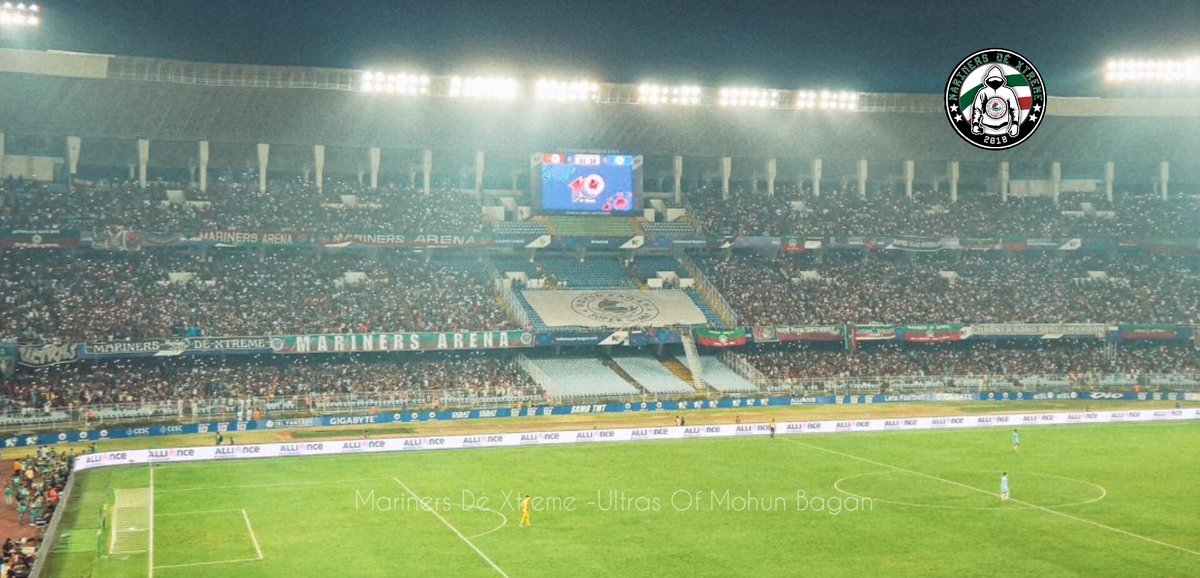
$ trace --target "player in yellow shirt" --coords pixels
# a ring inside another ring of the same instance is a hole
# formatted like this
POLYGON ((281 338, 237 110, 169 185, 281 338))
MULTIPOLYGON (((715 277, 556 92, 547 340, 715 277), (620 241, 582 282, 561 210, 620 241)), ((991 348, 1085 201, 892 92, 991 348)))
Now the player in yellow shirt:
POLYGON ((519 526, 522 527, 531 527, 531 499, 528 494, 520 501, 521 515, 519 526))

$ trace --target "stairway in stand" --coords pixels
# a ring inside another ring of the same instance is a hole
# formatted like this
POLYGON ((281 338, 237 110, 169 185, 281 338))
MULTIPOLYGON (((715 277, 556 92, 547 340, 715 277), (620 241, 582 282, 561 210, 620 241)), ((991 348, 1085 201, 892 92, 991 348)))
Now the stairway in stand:
POLYGON ((682 332, 682 342, 688 363, 688 368, 691 374, 691 381, 697 393, 706 393, 707 387, 703 380, 702 369, 702 365, 696 344, 691 332, 686 330, 682 332))

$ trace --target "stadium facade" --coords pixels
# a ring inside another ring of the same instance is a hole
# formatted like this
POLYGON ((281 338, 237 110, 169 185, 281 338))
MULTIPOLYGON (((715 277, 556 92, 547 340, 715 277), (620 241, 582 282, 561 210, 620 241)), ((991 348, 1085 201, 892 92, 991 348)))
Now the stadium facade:
POLYGON ((543 102, 528 94, 509 100, 475 100, 434 93, 416 96, 364 91, 361 71, 213 64, 88 54, 4 50, 0 57, 0 125, 7 155, 49 155, 67 159, 77 153, 78 167, 126 167, 144 160, 152 172, 207 165, 210 170, 258 169, 260 145, 269 145, 268 172, 295 175, 319 165, 325 174, 381 173, 400 176, 425 171, 426 150, 434 176, 456 179, 477 167, 478 151, 485 153, 488 188, 510 188, 511 176, 527 170, 528 154, 550 150, 609 151, 644 155, 648 189, 672 190, 676 173, 683 184, 728 176, 733 182, 772 177, 784 182, 859 177, 860 160, 867 161, 867 181, 903 184, 909 171, 918 183, 960 181, 979 183, 998 177, 1000 161, 1010 162, 1011 179, 1026 175, 1115 181, 1116 190, 1163 180, 1184 186, 1200 182, 1193 159, 1200 146, 1200 113, 1189 98, 1067 98, 1050 96, 1047 118, 1036 139, 1001 154, 978 150, 953 137, 938 95, 860 93, 854 111, 796 109, 792 100, 781 98, 772 109, 718 107, 716 88, 703 88, 695 106, 642 103, 636 85, 601 84, 592 102, 543 102), (67 137, 78 137, 76 153, 67 145, 67 137), (370 148, 381 150, 373 162, 370 148))

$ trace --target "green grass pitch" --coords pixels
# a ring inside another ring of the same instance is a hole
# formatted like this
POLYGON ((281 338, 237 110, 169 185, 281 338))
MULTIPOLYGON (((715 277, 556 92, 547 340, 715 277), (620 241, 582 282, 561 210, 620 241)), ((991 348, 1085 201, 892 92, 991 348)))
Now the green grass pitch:
POLYGON ((49 577, 145 577, 177 578, 229 576, 736 576, 1184 576, 1200 574, 1200 497, 1194 487, 1200 476, 1200 424, 1181 423, 1027 428, 1022 431, 1023 449, 1015 453, 1006 429, 787 436, 430 452, 167 465, 154 467, 153 561, 149 554, 109 555, 112 489, 148 487, 151 473, 145 466, 86 473, 63 521, 64 539, 49 561, 49 577), (531 529, 519 528, 518 495, 535 496, 531 529), (1013 500, 1003 504, 998 497, 1000 472, 1009 471, 1013 500))

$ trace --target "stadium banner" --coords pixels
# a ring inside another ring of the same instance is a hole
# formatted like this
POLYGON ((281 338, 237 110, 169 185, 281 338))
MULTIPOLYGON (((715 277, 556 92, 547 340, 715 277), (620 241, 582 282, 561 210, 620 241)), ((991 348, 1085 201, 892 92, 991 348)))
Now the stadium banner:
POLYGON ((781 238, 777 237, 762 236, 707 235, 707 248, 712 249, 774 249, 781 247, 781 238))
POLYGON ((1002 246, 1003 250, 1013 252, 1021 252, 1028 249, 1028 245, 1025 238, 1021 237, 1005 237, 1002 241, 1002 246))
POLYGON ((146 248, 153 248, 177 246, 181 244, 183 236, 177 233, 161 232, 142 232, 130 230, 122 226, 110 226, 103 229, 93 230, 91 242, 91 248, 98 250, 123 251, 140 251, 146 248))
POLYGON ((604 249, 623 249, 630 250, 642 248, 645 244, 645 238, 642 234, 629 237, 585 237, 557 236, 552 238, 552 246, 575 249, 583 248, 604 249))
POLYGON ((979 251, 998 250, 1004 248, 1000 238, 992 237, 962 237, 958 239, 958 243, 961 248, 966 250, 979 251))
POLYGON ((31 367, 42 367, 76 362, 80 360, 78 344, 44 344, 42 345, 19 345, 18 350, 18 361, 20 365, 31 367))
POLYGON ((629 341, 628 345, 634 347, 643 347, 649 345, 672 344, 682 343, 682 332, 665 329, 648 329, 646 330, 634 330, 629 332, 629 341))
POLYGON ((1200 250, 1200 239, 1196 238, 1152 238, 1142 243, 1146 250, 1154 252, 1171 253, 1194 253, 1200 250))
POLYGON ((786 342, 803 341, 822 341, 826 342, 837 341, 844 341, 846 330, 845 325, 801 325, 799 326, 777 326, 773 328, 778 340, 786 342))
POLYGON ((621 331, 579 332, 565 332, 541 333, 537 335, 537 345, 540 347, 561 345, 570 346, 630 345, 631 331, 621 331))
POLYGON ((317 244, 326 248, 437 248, 460 247, 478 247, 492 245, 491 235, 484 233, 465 233, 441 234, 421 232, 413 233, 340 233, 315 233, 314 237, 317 244))
POLYGON ((1175 325, 1167 324, 1123 324, 1118 326, 1118 335, 1121 340, 1173 340, 1181 337, 1175 325))
POLYGON ((852 340, 859 341, 892 340, 896 339, 897 335, 896 326, 892 325, 876 324, 867 324, 863 325, 852 325, 852 340))
POLYGON ((155 356, 163 357, 190 354, 261 354, 272 352, 271 339, 267 337, 240 337, 218 338, 203 337, 160 340, 86 343, 79 345, 80 357, 86 359, 98 359, 155 356))
POLYGON ((781 252, 790 253, 798 253, 817 250, 821 249, 824 245, 824 241, 823 237, 788 235, 781 237, 779 248, 781 252))
POLYGON ((617 402, 593 404, 452 410, 407 410, 396 412, 380 412, 375 415, 355 415, 294 418, 127 427, 117 427, 10 436, 1 443, 6 448, 173 435, 225 434, 256 430, 378 425, 401 423, 597 414, 653 413, 658 412, 683 413, 703 410, 814 405, 859 405, 889 403, 932 402, 1018 402, 1035 400, 1156 401, 1182 401, 1198 394, 1181 392, 993 392, 989 393, 947 393, 840 395, 781 397, 745 397, 704 400, 617 402))
POLYGON ((648 291, 626 290, 603 290, 597 291, 575 290, 524 290, 521 294, 547 327, 584 328, 636 328, 640 329, 677 326, 703 325, 708 322, 705 316, 689 295, 680 290, 658 290, 648 291))
POLYGON ((313 234, 306 232, 264 231, 234 231, 204 230, 192 236, 187 236, 181 239, 181 243, 223 246, 227 247, 248 246, 302 246, 311 244, 313 234))
POLYGON ((755 343, 766 343, 779 342, 780 340, 777 332, 775 326, 753 326, 751 330, 751 337, 755 343))
POLYGON ((1105 337, 1107 326, 1103 324, 1075 323, 1045 324, 1025 324, 1015 323, 1011 324, 993 323, 986 324, 971 324, 971 335, 976 338, 999 337, 1039 337, 1045 339, 1050 339, 1068 336, 1074 336, 1091 337, 1101 339, 1105 337))
POLYGON ((72 249, 81 247, 81 238, 79 230, 61 229, 48 229, 46 230, 8 230, 0 231, 0 249, 72 249))
POLYGON ((1063 244, 1054 239, 1038 238, 1027 238, 1025 241, 1025 245, 1028 250, 1052 250, 1057 249, 1063 244))
POLYGON ((946 240, 939 237, 910 235, 897 235, 892 238, 891 242, 887 247, 887 249, 909 251, 938 251, 945 248, 946 240))
POLYGON ((971 336, 971 327, 958 324, 909 324, 897 328, 897 336, 900 340, 910 343, 935 343, 961 341, 971 336))
POLYGON ((372 352, 442 350, 477 350, 534 347, 534 335, 528 331, 504 331, 374 333, 358 333, 284 336, 270 338, 270 346, 275 353, 288 354, 372 352))
POLYGON ((697 328, 695 332, 697 343, 702 346, 716 348, 721 348, 740 347, 746 345, 748 336, 748 331, 744 328, 736 328, 732 330, 716 330, 705 328, 697 328))
MULTIPOLYGON (((218 460, 387 452, 397 452, 568 444, 716 438, 742 436, 766 436, 772 433, 767 423, 735 424, 521 432, 466 435, 404 437, 358 440, 205 446, 87 453, 75 460, 74 472, 109 466, 218 460)), ((1200 409, 1177 410, 1069 412, 963 416, 837 420, 778 423, 776 427, 779 433, 797 435, 825 433, 871 432, 1002 427, 1022 427, 1076 424, 1200 420, 1200 409)))
POLYGON ((0 378, 11 378, 19 358, 19 348, 17 342, 13 341, 0 342, 0 378))

